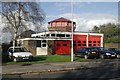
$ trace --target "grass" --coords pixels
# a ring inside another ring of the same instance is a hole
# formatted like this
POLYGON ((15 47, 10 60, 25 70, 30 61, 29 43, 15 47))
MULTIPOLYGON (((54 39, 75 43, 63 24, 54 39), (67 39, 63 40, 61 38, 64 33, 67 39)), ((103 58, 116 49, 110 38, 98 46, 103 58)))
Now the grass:
MULTIPOLYGON (((10 61, 12 62, 6 62, 2 64, 30 64, 39 63, 43 63, 56 62, 70 62, 70 55, 48 55, 46 56, 35 56, 32 61, 26 61, 20 62, 16 62, 10 61)), ((90 61, 90 59, 86 59, 77 57, 74 57, 74 61, 84 62, 89 61, 90 61)))

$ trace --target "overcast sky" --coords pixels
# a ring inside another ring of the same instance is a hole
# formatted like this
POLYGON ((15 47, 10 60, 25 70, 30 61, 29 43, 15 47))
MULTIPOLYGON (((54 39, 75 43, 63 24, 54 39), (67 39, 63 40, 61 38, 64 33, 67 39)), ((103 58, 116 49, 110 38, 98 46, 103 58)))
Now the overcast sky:
MULTIPOLYGON (((73 5, 73 20, 76 22, 77 26, 76 31, 84 31, 86 32, 93 28, 94 25, 100 26, 98 25, 104 24, 109 22, 113 23, 117 23, 118 11, 118 3, 116 2, 74 2, 73 5)), ((64 17, 70 19, 71 19, 71 3, 69 2, 42 2, 41 4, 41 8, 43 9, 46 14, 46 22, 48 22, 55 19, 62 17, 64 17)))

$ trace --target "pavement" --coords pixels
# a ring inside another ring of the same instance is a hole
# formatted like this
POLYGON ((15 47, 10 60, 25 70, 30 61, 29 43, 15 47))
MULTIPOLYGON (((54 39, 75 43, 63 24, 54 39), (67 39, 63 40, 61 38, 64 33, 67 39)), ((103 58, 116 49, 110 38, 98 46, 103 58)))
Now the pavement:
POLYGON ((9 74, 7 75, 22 74, 35 73, 39 73, 52 72, 63 71, 78 70, 85 68, 90 68, 99 67, 105 65, 101 62, 95 62, 91 61, 93 62, 65 62, 51 63, 46 63, 32 64, 21 64, 7 65, 3 65, 2 68, 2 75, 6 75, 9 74))

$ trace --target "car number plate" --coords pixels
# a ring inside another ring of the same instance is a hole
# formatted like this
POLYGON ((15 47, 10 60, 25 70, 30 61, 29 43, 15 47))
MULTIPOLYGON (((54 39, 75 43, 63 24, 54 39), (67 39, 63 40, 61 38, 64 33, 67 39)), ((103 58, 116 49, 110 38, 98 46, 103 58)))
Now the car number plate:
POLYGON ((24 58, 22 59, 28 59, 28 57, 24 58))
POLYGON ((113 57, 116 55, 111 55, 113 57))
POLYGON ((93 54, 97 52, 92 52, 93 54))

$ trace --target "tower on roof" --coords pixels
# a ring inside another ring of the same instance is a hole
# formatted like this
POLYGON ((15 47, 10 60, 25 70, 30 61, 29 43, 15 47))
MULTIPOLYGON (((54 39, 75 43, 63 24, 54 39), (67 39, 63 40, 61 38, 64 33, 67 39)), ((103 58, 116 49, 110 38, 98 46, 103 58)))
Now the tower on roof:
MULTIPOLYGON (((72 28, 72 21, 62 17, 57 19, 56 19, 52 21, 48 22, 48 27, 49 31, 58 31, 71 32, 72 28)), ((73 31, 75 31, 76 27, 76 23, 74 21, 73 23, 73 31)))

